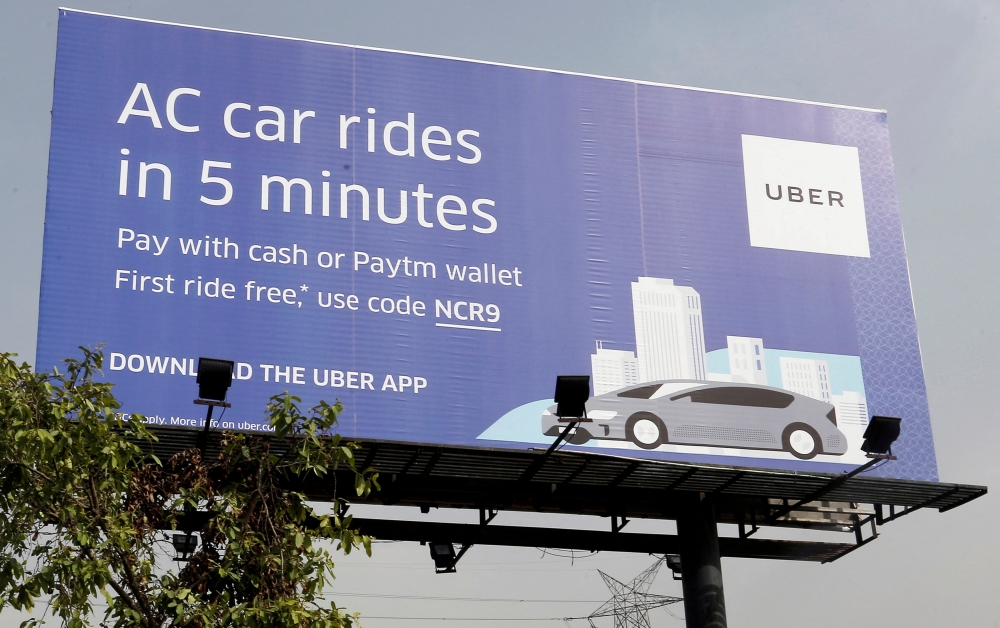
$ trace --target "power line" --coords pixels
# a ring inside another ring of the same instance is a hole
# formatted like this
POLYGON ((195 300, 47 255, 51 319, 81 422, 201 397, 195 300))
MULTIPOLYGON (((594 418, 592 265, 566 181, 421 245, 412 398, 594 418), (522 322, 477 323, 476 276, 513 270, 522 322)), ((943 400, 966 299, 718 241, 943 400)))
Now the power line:
POLYGON ((335 597, 339 596, 352 597, 421 600, 451 601, 490 602, 529 603, 595 603, 593 599, 588 600, 576 599, 549 599, 551 600, 540 599, 494 598, 455 597, 437 596, 403 595, 364 593, 330 592, 329 597, 335 597))
MULTIPOLYGON (((337 566, 338 570, 348 570, 356 568, 367 569, 406 570, 429 571, 432 566, 426 566, 415 564, 400 564, 396 565, 390 564, 354 563, 340 562, 337 566)), ((574 571, 578 573, 589 570, 593 570, 593 567, 580 566, 574 567, 568 564, 564 566, 548 565, 539 563, 537 569, 526 568, 529 573, 536 573, 566 571, 574 571)), ((523 564, 527 566, 538 563, 473 563, 462 568, 462 572, 497 571, 496 567, 490 566, 500 564, 523 564)))
MULTIPOLYGON (((545 560, 545 555, 533 560, 507 561, 495 561, 483 560, 477 563, 481 565, 530 565, 561 564, 570 565, 568 561, 572 558, 568 555, 559 555, 547 549, 546 553, 549 557, 562 559, 566 559, 565 561, 545 560)), ((602 557, 595 557, 576 555, 575 560, 586 560, 588 563, 592 562, 621 561, 626 560, 621 557, 616 556, 602 557)), ((356 564, 365 564, 362 561, 356 564)), ((402 563, 405 564, 418 564, 416 563, 402 563)), ((344 563, 347 564, 354 564, 356 563, 344 563)))
POLYGON ((361 614, 361 620, 373 619, 406 620, 441 621, 473 621, 490 622, 499 621, 512 622, 517 621, 538 622, 584 620, 586 617, 566 617, 536 618, 488 618, 466 617, 429 617, 397 616, 377 616, 361 614))
MULTIPOLYGON (((574 570, 578 572, 594 568, 590 566, 575 567, 571 562, 555 561, 538 559, 530 561, 491 561, 475 562, 467 566, 463 567, 463 571, 495 571, 496 566, 512 565, 536 566, 538 571, 569 571, 574 570)), ((343 561, 337 564, 341 569, 363 568, 421 570, 425 571, 430 568, 421 563, 404 563, 350 562, 343 561)), ((579 557, 575 560, 584 560, 588 563, 610 561, 621 561, 626 560, 620 557, 599 558, 595 557, 579 557)))
MULTIPOLYGON (((360 618, 363 620, 373 619, 394 620, 415 620, 438 621, 483 621, 487 622, 500 621, 507 621, 512 622, 516 621, 535 622, 564 621, 587 619, 583 617, 545 618, 487 618, 465 617, 426 617, 404 616, 379 616, 369 615, 362 613, 360 618)), ((106 607, 109 605, 98 602, 91 605, 95 607, 106 607)))
MULTIPOLYGON (((579 550, 565 550, 549 548, 532 548, 541 552, 540 556, 533 560, 501 561, 478 561, 474 564, 484 569, 491 569, 495 565, 532 565, 553 567, 561 565, 568 569, 572 568, 573 564, 560 561, 546 561, 545 557, 574 560, 585 560, 589 562, 620 562, 629 560, 622 556, 600 556, 600 552, 585 552, 574 555, 565 552, 575 552, 579 550)), ((343 562, 343 566, 362 566, 375 567, 388 566, 375 562, 343 562)), ((393 568, 401 567, 405 568, 426 569, 423 563, 392 563, 393 568)), ((377 540, 372 542, 391 544, 414 543, 409 541, 377 540)), ((463 569, 468 570, 470 566, 463 569)))

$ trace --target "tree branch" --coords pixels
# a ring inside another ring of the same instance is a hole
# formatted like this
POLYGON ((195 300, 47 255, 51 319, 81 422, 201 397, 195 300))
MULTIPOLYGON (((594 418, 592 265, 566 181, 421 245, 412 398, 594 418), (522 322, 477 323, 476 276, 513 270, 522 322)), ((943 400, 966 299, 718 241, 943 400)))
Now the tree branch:
POLYGON ((148 625, 154 626, 154 616, 148 604, 144 590, 136 578, 129 560, 130 556, 121 548, 117 546, 108 531, 105 521, 104 510, 101 506, 93 476, 91 473, 88 477, 89 495, 92 509, 98 527, 111 543, 112 553, 120 564, 125 575, 127 584, 146 617, 148 625))
MULTIPOLYGON (((137 614, 142 615, 142 611, 136 603, 128 596, 128 592, 120 585, 114 577, 114 573, 108 570, 108 583, 121 599, 137 614)), ((91 548, 83 548, 81 551, 87 558, 96 563, 98 560, 91 548)), ((146 622, 151 628, 155 626, 147 617, 146 622)))
POLYGON ((129 587, 132 591, 146 616, 148 625, 153 627, 159 623, 154 621, 155 616, 149 606, 143 589, 137 580, 129 562, 128 557, 120 548, 114 546, 114 553, 118 554, 118 558, 121 563, 129 587))
POLYGON ((53 483, 53 479, 44 473, 35 468, 24 463, 20 461, 10 461, 10 464, 14 465, 19 466, 25 469, 30 473, 39 477, 45 481, 49 483, 53 483))

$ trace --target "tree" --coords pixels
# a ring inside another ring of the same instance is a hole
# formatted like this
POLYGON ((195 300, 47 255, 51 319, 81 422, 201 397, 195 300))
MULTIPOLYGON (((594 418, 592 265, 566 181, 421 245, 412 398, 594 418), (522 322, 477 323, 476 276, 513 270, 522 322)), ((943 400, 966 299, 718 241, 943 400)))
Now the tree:
POLYGON ((361 497, 378 488, 376 472, 355 469, 354 444, 329 435, 343 406, 322 403, 303 414, 299 408, 300 399, 286 393, 272 397, 265 411, 275 432, 267 436, 225 432, 218 455, 208 460, 195 448, 162 462, 138 445, 155 441, 139 414, 123 415, 109 383, 94 381, 104 359, 101 352, 83 348, 82 360, 66 360, 65 372, 36 373, 26 364, 16 365, 13 353, 0 355, 0 605, 31 611, 41 596, 49 596, 52 613, 67 627, 90 626, 98 599, 107 603, 101 626, 137 627, 288 626, 350 628, 356 618, 331 603, 324 604, 321 591, 333 576, 333 554, 323 546, 331 544, 344 553, 362 547, 371 555, 371 540, 351 529, 351 518, 339 516, 345 500, 334 494, 332 515, 318 515, 297 488, 305 480, 335 482, 338 467, 354 477, 353 492, 361 497), (202 515, 201 544, 179 571, 168 569, 170 548, 162 533, 196 515, 202 515))

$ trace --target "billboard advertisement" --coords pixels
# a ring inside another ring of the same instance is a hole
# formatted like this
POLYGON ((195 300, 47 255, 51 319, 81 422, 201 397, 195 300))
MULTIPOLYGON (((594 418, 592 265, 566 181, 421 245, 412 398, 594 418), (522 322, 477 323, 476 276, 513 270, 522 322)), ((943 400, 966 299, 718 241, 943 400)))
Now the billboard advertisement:
POLYGON ((355 438, 522 449, 548 446, 560 428, 550 409, 557 374, 591 374, 590 419, 567 447, 645 458, 814 471, 840 471, 865 462, 860 439, 872 414, 903 417, 897 461, 874 472, 929 481, 937 476, 885 112, 161 23, 61 10, 56 65, 37 359, 47 369, 82 345, 104 343, 106 373, 128 412, 144 413, 152 423, 201 427, 204 407, 192 405, 199 355, 237 362, 229 408, 217 427, 260 431, 267 397, 286 389, 310 403, 343 400, 342 434, 355 438))

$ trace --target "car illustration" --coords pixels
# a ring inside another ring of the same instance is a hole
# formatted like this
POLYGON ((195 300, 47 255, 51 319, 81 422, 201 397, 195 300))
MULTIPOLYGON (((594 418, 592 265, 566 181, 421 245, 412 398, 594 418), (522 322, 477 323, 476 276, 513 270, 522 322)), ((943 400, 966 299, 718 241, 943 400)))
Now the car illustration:
MULTIPOLYGON (((627 387, 589 399, 586 404, 587 415, 591 422, 581 422, 569 440, 572 444, 582 444, 592 439, 628 441, 643 449, 654 449, 665 443, 730 448, 785 451, 800 459, 809 460, 820 454, 841 455, 847 453, 847 438, 837 427, 836 411, 832 404, 782 389, 750 384, 688 380, 661 380, 627 387)), ((558 436, 567 424, 555 415, 556 406, 552 405, 542 414, 542 431, 548 436, 558 436)))

